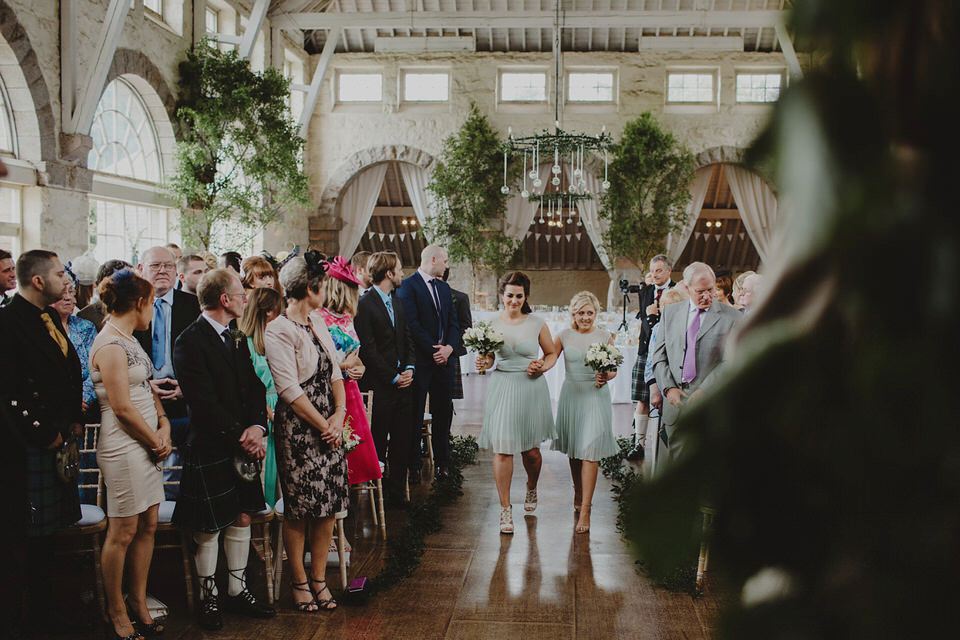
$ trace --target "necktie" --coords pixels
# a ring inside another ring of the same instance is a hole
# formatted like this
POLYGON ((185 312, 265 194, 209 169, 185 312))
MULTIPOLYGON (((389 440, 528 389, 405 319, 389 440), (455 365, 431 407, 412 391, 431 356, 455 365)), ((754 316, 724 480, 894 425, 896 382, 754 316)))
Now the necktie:
POLYGON ((221 334, 224 340, 224 344, 231 353, 235 350, 235 345, 232 338, 231 333, 229 328, 225 328, 221 334))
POLYGON ((392 324, 395 326, 395 318, 394 311, 392 303, 392 298, 388 296, 385 301, 385 304, 392 324))
POLYGON ((438 324, 438 341, 442 344, 444 339, 441 309, 438 291, 437 279, 435 278, 430 281, 433 300, 436 307, 437 314, 440 321, 438 324))
POLYGON ((67 341, 63 334, 57 329, 48 313, 43 313, 42 316, 44 323, 51 337, 56 342, 64 356, 66 356, 68 352, 68 346, 67 341))
POLYGON ((695 379, 697 375, 696 358, 696 344, 697 336, 700 327, 703 310, 698 308, 695 317, 688 327, 686 337, 686 346, 683 363, 682 372, 682 382, 690 382, 695 379))
POLYGON ((661 296, 663 292, 663 288, 657 288, 656 291, 656 302, 659 303, 661 296))
POLYGON ((167 314, 166 305, 162 298, 159 298, 154 301, 155 311, 153 322, 152 351, 154 366, 157 371, 161 370, 164 366, 166 362, 167 352, 167 325, 166 318, 167 314))

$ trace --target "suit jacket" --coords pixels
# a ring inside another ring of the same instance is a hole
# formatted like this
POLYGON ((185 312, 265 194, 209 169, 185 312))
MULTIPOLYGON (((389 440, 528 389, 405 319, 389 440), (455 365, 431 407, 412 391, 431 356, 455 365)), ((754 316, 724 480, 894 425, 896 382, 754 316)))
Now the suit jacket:
MULTIPOLYGON (((660 321, 660 314, 654 314, 648 315, 645 309, 655 301, 656 285, 647 285, 639 292, 639 308, 638 315, 641 320, 641 327, 639 337, 638 354, 646 354, 648 350, 650 337, 654 326, 660 321)), ((671 280, 667 285, 668 290, 677 284, 671 280)))
POLYGON ((3 345, 3 363, 0 367, 0 391, 15 428, 30 447, 44 451, 60 434, 65 435, 71 423, 83 423, 82 402, 82 376, 79 358, 56 313, 50 306, 42 311, 18 294, 0 310, 0 339, 3 345), (43 313, 49 314, 56 328, 67 341, 68 350, 65 358, 57 343, 52 339, 42 318, 43 313))
POLYGON ((466 347, 462 344, 462 336, 466 329, 472 327, 472 316, 469 296, 465 293, 451 288, 452 295, 458 324, 459 333, 461 344, 459 349, 454 352, 454 355, 459 356, 465 355, 467 351, 466 347))
POLYGON ((420 274, 416 272, 404 280, 397 293, 406 311, 408 328, 415 346, 417 368, 437 366, 432 358, 435 351, 432 345, 443 344, 453 347, 453 354, 461 348, 460 331, 450 287, 441 280, 437 279, 437 290, 440 301, 439 315, 430 291, 420 274), (441 343, 441 329, 443 338, 441 343))
POLYGON ((410 331, 404 305, 397 295, 396 291, 390 293, 395 317, 395 324, 391 322, 386 306, 378 293, 372 291, 360 298, 357 314, 354 320, 354 326, 361 344, 360 357, 366 368, 361 384, 364 389, 373 389, 391 386, 394 378, 416 362, 415 347, 410 331))
MULTIPOLYGON (((687 315, 690 303, 671 305, 664 309, 653 354, 653 369, 657 384, 664 396, 668 389, 680 386, 686 346, 687 315)), ((724 349, 727 338, 742 317, 735 309, 725 304, 715 301, 701 318, 701 323, 696 342, 696 357, 697 375, 690 387, 694 389, 702 385, 709 376, 724 360, 724 349)))
POLYGON ((243 431, 253 425, 267 426, 265 388, 255 371, 249 353, 247 339, 239 340, 236 349, 230 349, 205 318, 197 318, 180 335, 174 344, 173 355, 174 368, 189 410, 188 444, 204 451, 232 455, 240 450, 238 441, 243 431))
MULTIPOLYGON (((105 305, 98 299, 93 301, 75 314, 81 318, 92 322, 95 326, 98 332, 102 329, 105 319, 106 312, 105 305)), ((146 350, 147 355, 151 355, 151 350, 146 350)), ((141 339, 141 345, 143 344, 141 339)))
MULTIPOLYGON (((176 341, 183 331, 200 316, 199 302, 196 296, 176 290, 173 293, 173 301, 171 313, 171 329, 169 340, 171 355, 176 341)), ((164 408, 170 418, 182 418, 187 416, 187 406, 184 399, 163 402, 164 408)), ((152 358, 152 345, 153 323, 152 320, 147 330, 133 332, 146 354, 152 358)))

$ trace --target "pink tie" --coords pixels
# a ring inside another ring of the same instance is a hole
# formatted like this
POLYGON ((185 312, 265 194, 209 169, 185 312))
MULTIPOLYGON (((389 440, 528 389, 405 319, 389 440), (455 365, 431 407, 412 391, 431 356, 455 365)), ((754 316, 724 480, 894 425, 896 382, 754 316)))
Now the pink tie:
POLYGON ((682 382, 690 382, 695 379, 697 375, 696 358, 696 344, 697 336, 701 323, 701 317, 704 310, 697 308, 695 317, 688 327, 686 337, 686 346, 682 370, 682 382))

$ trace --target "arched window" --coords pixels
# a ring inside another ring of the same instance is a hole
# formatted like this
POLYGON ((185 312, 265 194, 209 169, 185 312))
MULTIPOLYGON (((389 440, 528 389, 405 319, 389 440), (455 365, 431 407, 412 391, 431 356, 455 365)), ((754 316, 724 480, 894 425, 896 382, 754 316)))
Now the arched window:
POLYGON ((11 118, 11 111, 4 86, 2 80, 0 80, 0 153, 6 152, 13 155, 15 151, 13 132, 13 128, 11 118))
POLYGON ((154 115, 157 109, 149 109, 140 90, 121 76, 108 84, 101 97, 90 132, 94 144, 88 156, 88 167, 96 172, 90 200, 90 240, 94 255, 100 262, 113 258, 121 258, 135 263, 146 248, 180 239, 172 228, 176 220, 175 210, 163 205, 163 195, 159 185, 164 176, 163 159, 154 115))
MULTIPOLYGON (((19 185, 0 183, 0 248, 10 252, 15 256, 20 252, 20 245, 22 218, 21 189, 19 185)), ((0 155, 15 156, 16 144, 12 119, 12 112, 3 81, 0 78, 0 155)))

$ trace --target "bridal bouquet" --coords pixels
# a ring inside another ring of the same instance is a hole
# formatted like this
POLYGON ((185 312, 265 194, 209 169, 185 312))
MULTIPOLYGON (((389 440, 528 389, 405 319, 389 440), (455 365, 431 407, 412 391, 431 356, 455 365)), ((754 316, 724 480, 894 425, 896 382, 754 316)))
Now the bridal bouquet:
MULTIPOLYGON (((602 373, 615 371, 623 361, 623 355, 616 347, 607 343, 594 343, 589 346, 584 357, 584 363, 594 371, 602 373)), ((601 384, 595 382, 595 387, 600 388, 601 384)))
MULTIPOLYGON (((493 353, 504 345, 504 337, 500 332, 493 329, 489 324, 483 322, 479 322, 474 326, 464 331, 463 342, 465 346, 483 356, 493 353)), ((485 375, 486 368, 482 366, 478 372, 481 375, 485 375)))
POLYGON ((351 425, 351 417, 347 416, 345 419, 342 436, 343 447, 346 453, 352 452, 362 441, 358 434, 354 431, 351 425))

